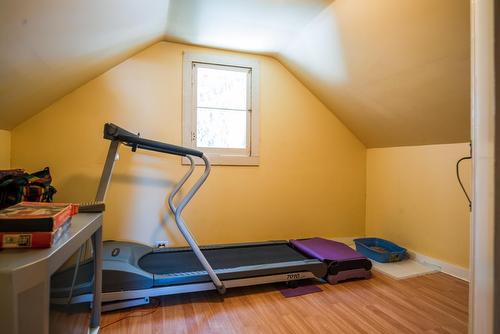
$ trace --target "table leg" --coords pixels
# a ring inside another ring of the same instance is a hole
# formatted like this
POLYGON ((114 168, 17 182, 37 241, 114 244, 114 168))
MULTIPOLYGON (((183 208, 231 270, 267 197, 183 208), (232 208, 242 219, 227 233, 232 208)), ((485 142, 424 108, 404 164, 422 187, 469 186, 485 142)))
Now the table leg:
POLYGON ((91 322, 90 321, 91 328, 99 328, 100 324, 101 312, 101 304, 102 282, 102 260, 103 256, 102 252, 103 248, 102 239, 102 227, 101 227, 93 234, 92 239, 94 250, 95 257, 94 266, 94 271, 95 279, 93 299, 92 307, 91 322))

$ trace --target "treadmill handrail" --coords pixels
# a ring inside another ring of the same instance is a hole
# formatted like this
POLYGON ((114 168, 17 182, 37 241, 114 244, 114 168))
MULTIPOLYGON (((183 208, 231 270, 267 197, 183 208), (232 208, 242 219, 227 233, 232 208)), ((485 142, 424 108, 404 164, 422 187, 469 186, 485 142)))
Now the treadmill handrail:
POLYGON ((183 210, 208 177, 211 169, 210 163, 204 154, 202 156, 205 166, 204 172, 197 181, 190 189, 186 195, 182 198, 177 208, 173 200, 187 180, 193 173, 195 166, 193 158, 188 155, 187 157, 190 163, 190 169, 177 184, 169 196, 168 201, 171 210, 174 215, 176 223, 179 229, 209 276, 219 292, 221 294, 225 293, 225 287, 223 282, 218 277, 215 271, 209 263, 201 251, 196 241, 185 224, 183 219, 181 216, 183 210))
POLYGON ((175 197, 182 187, 192 174, 194 172, 195 166, 193 159, 191 156, 187 156, 188 161, 189 160, 190 164, 190 168, 182 178, 176 185, 173 190, 170 194, 168 199, 168 203, 171 210, 174 214, 174 216, 177 209, 174 203, 174 199, 175 197))
POLYGON ((203 152, 193 149, 148 139, 142 138, 137 134, 128 131, 112 123, 106 123, 104 127, 104 138, 109 140, 122 142, 125 145, 131 147, 135 151, 137 148, 164 153, 182 156, 192 155, 200 158, 203 156, 203 152))
POLYGON ((210 172, 210 163, 206 157, 202 152, 192 149, 138 137, 139 135, 130 132, 112 123, 106 123, 104 126, 104 138, 112 141, 111 142, 96 197, 97 200, 103 201, 109 184, 118 148, 121 143, 132 148, 133 152, 138 148, 170 154, 178 155, 186 157, 190 162, 190 169, 184 176, 176 186, 169 197, 169 205, 175 217, 176 224, 202 265, 209 275, 220 294, 225 292, 225 287, 201 251, 197 243, 182 219, 181 215, 184 208, 206 180, 210 172), (181 200, 178 209, 173 205, 173 198, 177 193, 194 171, 195 164, 192 156, 200 157, 204 161, 205 167, 205 171, 191 188, 186 196, 181 200))

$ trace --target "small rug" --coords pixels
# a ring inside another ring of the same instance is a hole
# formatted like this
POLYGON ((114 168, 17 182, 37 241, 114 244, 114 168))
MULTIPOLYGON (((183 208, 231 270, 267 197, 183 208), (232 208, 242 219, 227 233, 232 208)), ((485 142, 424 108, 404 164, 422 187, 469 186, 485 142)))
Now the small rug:
POLYGON ((309 283, 305 284, 298 284, 300 285, 294 288, 290 288, 286 286, 279 286, 278 289, 285 298, 300 296, 304 295, 324 291, 316 285, 314 284, 309 283))

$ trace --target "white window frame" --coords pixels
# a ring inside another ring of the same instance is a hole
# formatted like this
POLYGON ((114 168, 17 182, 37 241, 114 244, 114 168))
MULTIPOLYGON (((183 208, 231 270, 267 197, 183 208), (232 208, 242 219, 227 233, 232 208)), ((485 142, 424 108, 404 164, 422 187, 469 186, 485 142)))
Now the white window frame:
MULTIPOLYGON (((184 146, 196 149, 204 152, 208 158, 212 165, 259 165, 260 161, 259 154, 259 85, 260 78, 259 63, 257 60, 242 57, 199 53, 183 52, 183 107, 182 130, 182 142, 184 146), (196 128, 197 124, 196 119, 197 114, 196 95, 194 86, 196 82, 196 71, 192 70, 198 65, 205 67, 209 67, 218 68, 225 67, 229 70, 240 71, 250 71, 249 80, 248 84, 251 88, 247 91, 249 95, 247 98, 247 147, 244 149, 218 148, 198 148, 196 145, 196 128)), ((200 159, 195 159, 197 165, 202 163, 200 159)), ((184 158, 182 163, 187 164, 188 160, 184 158)))

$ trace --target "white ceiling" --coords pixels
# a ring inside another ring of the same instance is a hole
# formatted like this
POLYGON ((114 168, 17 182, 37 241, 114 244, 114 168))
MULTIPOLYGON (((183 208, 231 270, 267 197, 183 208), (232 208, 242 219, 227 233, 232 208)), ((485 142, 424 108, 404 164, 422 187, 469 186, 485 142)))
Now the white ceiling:
POLYGON ((137 51, 162 39, 198 45, 272 55, 283 63, 369 147, 410 145, 466 141, 469 137, 469 0, 306 0, 146 0, 24 0, 2 0, 0 8, 0 128, 10 129, 77 87, 124 60, 137 51))
POLYGON ((185 0, 171 3, 167 22, 166 39, 170 41, 174 41, 198 45, 256 53, 274 54, 286 47, 301 30, 308 23, 330 4, 333 0, 195 0, 185 0))

